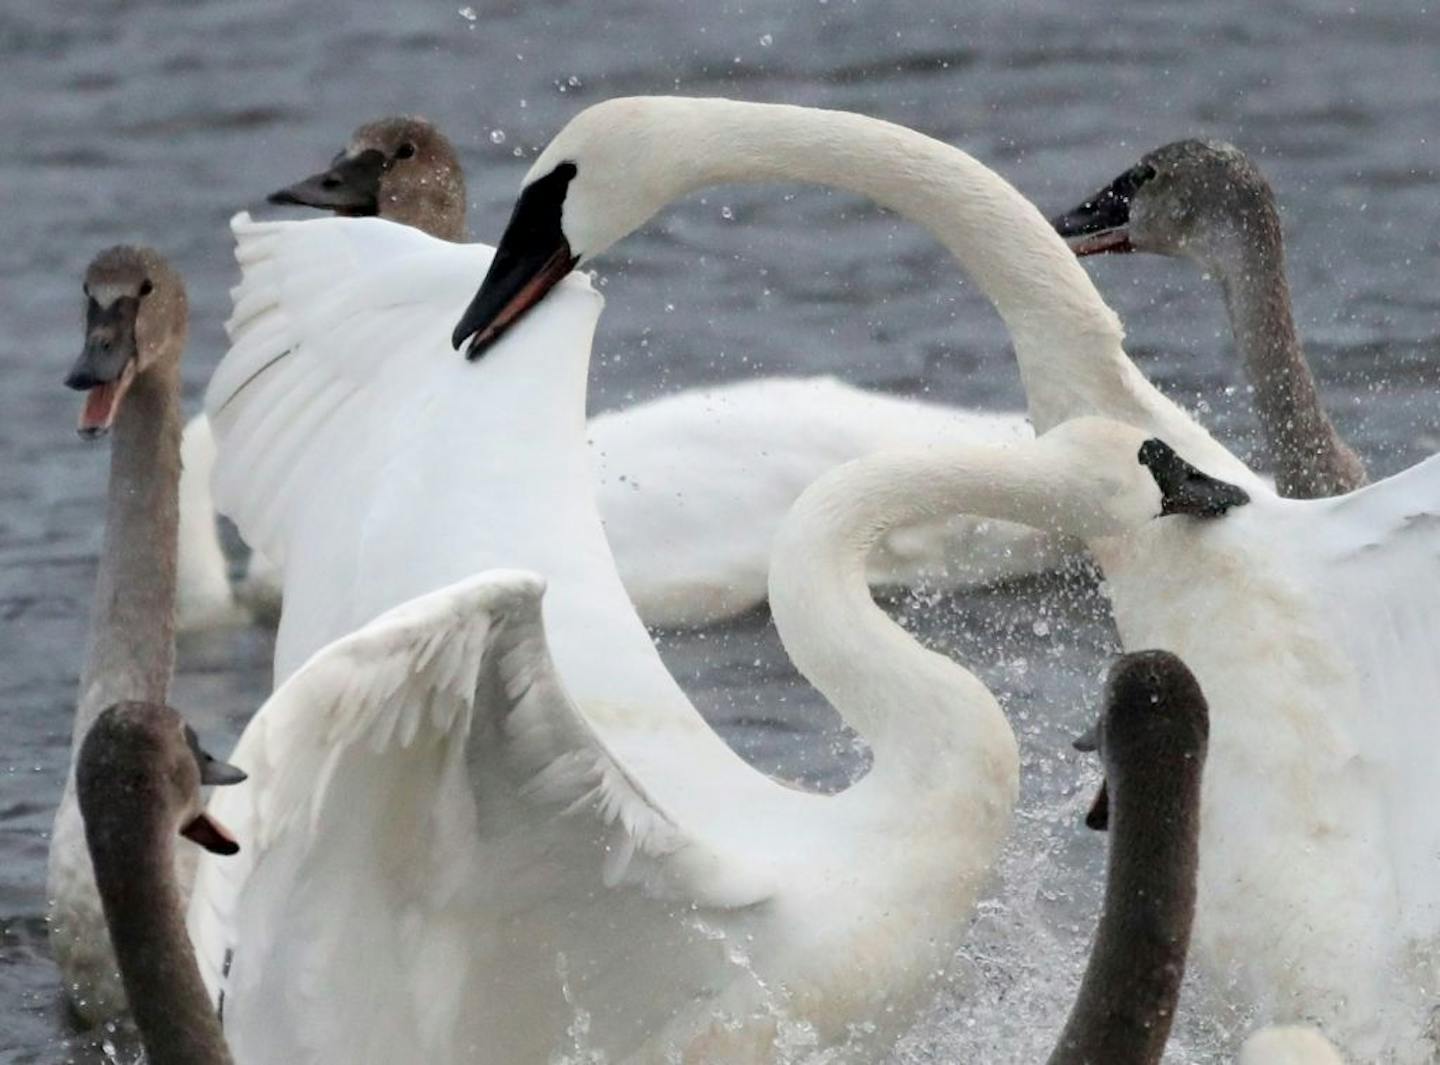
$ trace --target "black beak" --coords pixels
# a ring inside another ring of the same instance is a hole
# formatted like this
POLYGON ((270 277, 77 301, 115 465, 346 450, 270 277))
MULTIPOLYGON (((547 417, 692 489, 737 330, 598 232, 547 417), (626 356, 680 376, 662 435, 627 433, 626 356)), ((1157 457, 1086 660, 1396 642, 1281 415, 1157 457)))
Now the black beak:
POLYGON ((1241 488, 1205 474, 1182 459, 1163 441, 1153 438, 1142 443, 1137 460, 1149 469, 1162 494, 1161 516, 1184 514, 1200 517, 1219 517, 1233 507, 1244 505, 1250 501, 1248 494, 1241 488))
POLYGON ((573 270, 579 258, 573 254, 562 227, 563 202, 570 182, 578 172, 575 164, 562 162, 554 171, 530 183, 521 193, 482 284, 452 333, 452 344, 457 350, 469 338, 466 358, 474 360, 484 353, 502 334, 573 270))
POLYGON ((386 157, 377 149, 367 149, 354 156, 339 156, 329 170, 311 176, 295 184, 272 193, 266 198, 270 204, 304 206, 330 211, 347 216, 372 216, 377 215, 380 180, 386 168, 386 157))
POLYGON ((1108 831, 1108 783, 1103 779, 1085 819, 1086 827, 1096 831, 1108 831))
POLYGON ((103 309, 92 297, 88 303, 85 345, 65 380, 66 387, 88 393, 76 427, 82 437, 93 439, 105 435, 113 425, 138 365, 135 332, 135 320, 138 313, 138 298, 122 296, 103 309))
POLYGON ((1155 175, 1152 167, 1142 164, 1127 171, 1110 184, 1073 209, 1056 216, 1050 220, 1057 233, 1065 239, 1073 252, 1078 256, 1109 252, 1128 252, 1133 250, 1128 231, 1131 205, 1139 187, 1155 175))
POLYGON ((86 335, 82 352, 65 379, 66 386, 77 391, 87 391, 101 385, 112 384, 118 381, 128 361, 136 356, 135 337, 135 320, 138 309, 138 300, 122 296, 106 308, 101 308, 94 299, 90 299, 87 310, 86 335))
POLYGON ((180 834, 196 843, 211 853, 228 856, 239 852, 240 848, 238 843, 227 829, 212 817, 203 812, 181 828, 180 834))

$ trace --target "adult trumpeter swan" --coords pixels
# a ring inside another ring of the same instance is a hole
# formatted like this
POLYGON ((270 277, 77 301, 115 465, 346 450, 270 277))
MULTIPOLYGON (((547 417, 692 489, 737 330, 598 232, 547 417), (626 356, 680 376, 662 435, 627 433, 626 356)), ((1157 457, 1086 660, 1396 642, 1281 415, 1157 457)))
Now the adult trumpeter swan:
POLYGON ((1093 732, 1075 743, 1081 750, 1099 750, 1105 769, 1103 784, 1086 824, 1111 834, 1111 844, 1103 909, 1081 990, 1048 1065, 1158 1065, 1165 1050, 1179 997, 1194 913, 1199 852, 1200 786, 1209 730, 1208 708, 1197 682, 1181 660, 1164 651, 1146 651, 1123 655, 1111 668, 1102 713, 1093 732))
MULTIPOLYGON (((873 541, 893 523, 960 509, 1075 535, 1105 536, 1168 513, 1218 514, 1245 498, 1234 488, 1201 475, 1137 429, 1081 419, 1027 444, 885 452, 833 470, 803 494, 777 537, 769 595, 782 640, 798 666, 873 747, 872 772, 839 796, 804 794, 745 767, 685 704, 667 708, 693 731, 637 727, 638 707, 571 696, 597 679, 582 669, 568 674, 562 644, 575 642, 576 574, 552 582, 542 624, 538 577, 492 570, 403 605, 321 651, 287 680, 251 723, 234 755, 252 773, 252 789, 218 796, 211 809, 235 830, 253 864, 205 862, 196 881, 191 926, 212 981, 223 986, 227 1034, 242 1061, 392 1061, 406 1056, 526 1063, 569 1051, 615 1061, 766 1062, 790 1031, 869 1055, 895 1035, 951 955, 1008 824, 1018 774, 1014 738, 994 698, 965 668, 922 648, 871 601, 863 565, 873 541)), ((496 387, 511 367, 533 367, 536 331, 520 329, 480 368, 496 387)), ((557 557, 585 531, 566 522, 549 542, 557 557)), ((639 632, 633 612, 616 600, 610 628, 639 632)), ((572 299, 525 325, 554 325, 572 299)), ((545 499, 554 487, 532 476, 529 491, 545 499)), ((640 632, 627 670, 648 646, 640 632)))
POLYGON ((1122 351, 1120 325, 1057 234, 1020 194, 969 156, 917 133, 856 115, 719 100, 632 98, 595 105, 574 118, 536 160, 483 283, 452 338, 479 355, 578 263, 599 254, 685 191, 726 180, 810 180, 858 191, 924 224, 946 243, 1009 325, 1035 425, 1041 430, 1076 415, 1102 413, 1170 441, 1194 463, 1251 491, 1257 503, 1215 532, 1145 529, 1092 547, 1104 570, 1125 646, 1165 648, 1183 656, 1208 692, 1214 727, 1207 777, 1195 957, 1219 977, 1220 990, 1261 1008, 1266 1019, 1314 1017, 1353 1054, 1368 1060, 1385 1053, 1406 1065, 1431 1062, 1436 1051, 1428 1028, 1440 935, 1440 829, 1422 814, 1440 803, 1440 782, 1427 760, 1440 735, 1429 699, 1440 679, 1428 642, 1440 623, 1428 574, 1436 556, 1432 515, 1440 516, 1440 464, 1432 461, 1340 500, 1283 501, 1147 382, 1122 351))
POLYGON ((182 835, 214 854, 234 854, 237 846, 226 830, 203 810, 201 786, 236 784, 246 778, 240 771, 207 755, 177 712, 161 704, 123 702, 102 711, 86 735, 77 759, 76 786, 87 844, 125 991, 150 1065, 228 1065, 232 1061, 185 930, 184 899, 189 889, 175 881, 175 838, 182 835))
MULTIPOLYGON (((188 324, 186 291, 179 274, 154 249, 118 246, 99 253, 87 268, 84 285, 87 300, 85 346, 65 383, 87 394, 78 425, 82 436, 113 434, 104 534, 72 738, 72 753, 78 752, 88 729, 103 709, 120 700, 164 702, 173 670, 175 652, 173 627, 178 480, 180 473, 180 366, 188 324)), ((73 760, 51 835, 47 884, 50 943, 73 1007, 82 1019, 94 1025, 122 1015, 125 1001, 85 845, 73 760)))
MULTIPOLYGON (((783 515, 806 485, 832 466, 883 448, 956 440, 997 443, 1034 436, 1022 415, 971 410, 873 393, 828 377, 772 378, 696 387, 591 418, 589 436, 598 502, 622 581, 646 624, 666 626, 704 625, 741 613, 764 600, 770 546, 783 515)), ((422 118, 391 117, 360 126, 330 168, 270 195, 271 203, 312 206, 345 215, 377 215, 451 242, 465 239, 465 180, 458 158, 445 136, 422 118)), ((204 413, 186 425, 181 499, 179 624, 182 631, 235 623, 257 612, 273 612, 281 593, 281 574, 259 551, 252 554, 243 580, 232 595, 226 560, 216 532, 210 487, 215 445, 204 413)), ((872 583, 890 586, 924 581, 937 586, 977 584, 1054 568, 1074 549, 1016 525, 957 520, 898 531, 879 546, 871 562, 872 583)))
POLYGON ((1051 220, 1078 255, 1131 250, 1187 258, 1201 265, 1222 286, 1235 342, 1254 392, 1255 406, 1281 495, 1299 498, 1329 496, 1352 490, 1367 482, 1363 462, 1342 440, 1322 406, 1293 322, 1282 229, 1273 193, 1260 169, 1239 149, 1219 141, 1183 140, 1159 147, 1077 207, 1051 220))

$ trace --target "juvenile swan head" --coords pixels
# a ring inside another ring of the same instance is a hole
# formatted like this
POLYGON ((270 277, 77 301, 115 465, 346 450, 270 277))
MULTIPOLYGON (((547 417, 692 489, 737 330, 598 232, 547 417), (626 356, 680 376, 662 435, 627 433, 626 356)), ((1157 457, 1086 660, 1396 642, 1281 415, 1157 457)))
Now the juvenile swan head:
POLYGON ((1150 153, 1075 208, 1053 217, 1052 224, 1077 255, 1137 251, 1191 258, 1206 263, 1237 248, 1257 227, 1278 232, 1278 219, 1272 191, 1262 173, 1244 153, 1227 142, 1189 139, 1166 144, 1150 153))
POLYGON ((87 393, 77 428, 82 436, 93 438, 107 434, 119 415, 125 398, 135 381, 145 375, 178 377, 188 323, 188 303, 183 281, 159 253, 150 248, 121 245, 102 251, 88 265, 83 286, 86 304, 85 342, 81 353, 65 379, 67 387, 87 393))
POLYGON ((366 123, 355 130, 348 145, 334 157, 329 168, 270 194, 267 201, 279 205, 307 206, 345 216, 375 216, 416 228, 444 240, 459 241, 465 237, 466 188, 463 169, 451 142, 430 122, 420 117, 393 116, 366 123))

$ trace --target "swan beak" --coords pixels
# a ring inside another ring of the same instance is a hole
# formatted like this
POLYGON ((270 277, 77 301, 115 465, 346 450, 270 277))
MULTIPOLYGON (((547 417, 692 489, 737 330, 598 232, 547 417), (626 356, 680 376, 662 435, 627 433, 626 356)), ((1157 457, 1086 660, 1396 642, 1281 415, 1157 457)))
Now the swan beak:
POLYGON ((1098 723, 1089 728, 1071 743, 1074 750, 1084 753, 1093 753, 1099 750, 1099 731, 1098 723))
POLYGON ((113 425, 124 397, 134 379, 138 362, 134 326, 139 302, 133 297, 120 297, 104 308, 92 297, 87 308, 86 340, 81 354, 65 379, 66 387, 88 393, 77 424, 78 434, 88 439, 105 435, 113 425))
POLYGON ((201 767, 201 783, 205 786, 225 786, 237 784, 245 781, 249 777, 244 771, 226 762, 205 755, 201 767))
POLYGON ((268 195, 267 202, 275 205, 312 207, 349 217, 378 215, 381 177, 386 167, 386 158, 379 150, 367 149, 353 156, 340 154, 329 169, 268 195))
POLYGON ((203 811, 183 827, 180 834, 212 853, 220 855, 232 855, 239 852, 240 848, 238 843, 227 829, 203 811))
POLYGON ((1160 516, 1183 514, 1205 518, 1222 516, 1231 508, 1248 504, 1251 499, 1242 488, 1203 473, 1178 456, 1173 449, 1159 439, 1152 438, 1142 443, 1137 460, 1149 469, 1161 493, 1162 502, 1160 516))
POLYGON ((578 261, 563 228, 563 208, 570 182, 578 172, 574 163, 563 162, 550 173, 531 182, 521 191, 483 282, 453 332, 452 343, 457 350, 469 339, 466 357, 472 361, 482 355, 512 325, 573 270, 578 261))
POLYGON ((1103 779, 1085 819, 1086 827, 1096 831, 1108 831, 1108 784, 1103 779))
POLYGON ((506 330, 572 271, 577 261, 564 237, 560 236, 558 246, 516 246, 511 242, 513 221, 497 251, 481 287, 453 331, 452 344, 457 350, 469 338, 466 358, 472 361, 485 353, 506 330))
POLYGON ((1131 203, 1139 186, 1153 174, 1153 170, 1142 166, 1127 171, 1078 206, 1051 219, 1050 224, 1066 242, 1077 257, 1109 252, 1122 253, 1133 251, 1129 231, 1131 203))

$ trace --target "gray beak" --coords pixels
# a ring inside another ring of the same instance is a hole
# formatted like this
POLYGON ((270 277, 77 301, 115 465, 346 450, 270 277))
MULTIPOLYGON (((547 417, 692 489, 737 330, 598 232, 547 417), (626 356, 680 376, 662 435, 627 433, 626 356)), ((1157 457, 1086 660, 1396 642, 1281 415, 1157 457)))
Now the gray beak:
POLYGON ((277 205, 307 206, 348 216, 373 216, 377 214, 381 178, 386 168, 386 158, 377 149, 367 149, 354 156, 339 156, 329 169, 272 193, 266 198, 269 203, 277 205))

